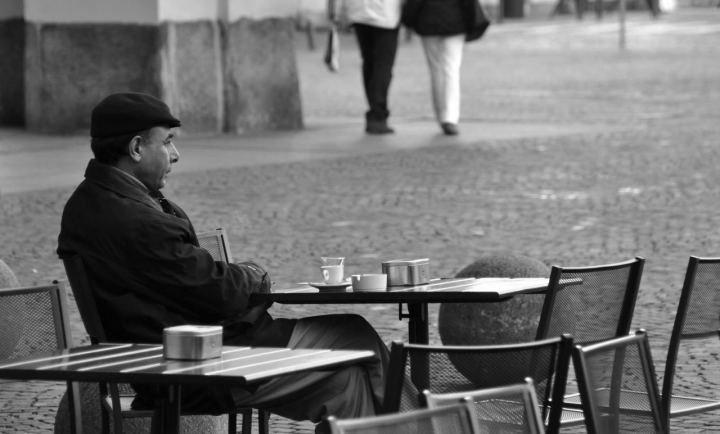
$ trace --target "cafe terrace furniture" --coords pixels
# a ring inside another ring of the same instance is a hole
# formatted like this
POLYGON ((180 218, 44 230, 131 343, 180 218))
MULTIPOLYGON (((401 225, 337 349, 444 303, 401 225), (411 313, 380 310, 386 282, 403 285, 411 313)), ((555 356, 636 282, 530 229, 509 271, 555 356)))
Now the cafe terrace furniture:
POLYGON ((620 337, 589 345, 579 345, 574 348, 572 356, 577 375, 586 427, 588 434, 600 434, 649 433, 664 434, 668 433, 667 418, 661 405, 658 387, 647 336, 643 330, 631 335, 620 337))
POLYGON ((702 340, 716 337, 720 331, 720 258, 703 258, 691 256, 689 262, 673 328, 666 361, 664 378, 662 390, 663 406, 665 412, 670 418, 683 416, 720 409, 720 401, 697 397, 679 396, 673 395, 677 357, 682 340, 702 340))
POLYGON ((449 433, 456 434, 480 434, 484 432, 480 430, 473 414, 472 404, 467 402, 430 409, 422 409, 409 412, 355 419, 338 420, 332 415, 328 419, 331 434, 396 434, 400 433, 427 434, 449 433))
MULTIPOLYGON (((107 338, 96 306, 94 296, 81 257, 77 255, 71 258, 63 259, 64 266, 73 291, 80 315, 92 344, 107 343, 107 338)), ((110 430, 109 414, 112 413, 114 433, 120 434, 124 433, 123 419, 130 418, 145 418, 153 416, 153 409, 132 409, 131 404, 135 396, 135 391, 127 384, 99 382, 99 395, 101 406, 101 425, 103 434, 109 434, 110 430)), ((252 429, 252 408, 238 408, 235 413, 228 414, 228 434, 236 434, 237 413, 243 414, 242 434, 250 434, 252 429)), ((259 434, 268 434, 268 413, 262 410, 258 410, 259 434)), ((197 413, 182 413, 186 415, 202 415, 197 413)))
MULTIPOLYGON (((433 279, 429 284, 405 287, 391 287, 386 289, 366 291, 321 292, 315 288, 274 289, 269 293, 253 293, 249 299, 254 302, 275 302, 283 304, 366 304, 399 303, 399 319, 408 318, 409 343, 429 344, 428 303, 453 303, 470 302, 475 303, 503 301, 514 295, 546 291, 549 279, 543 278, 520 278, 516 279, 500 278, 453 278, 451 279, 433 279), (407 304, 408 313, 403 312, 403 304, 407 304)), ((562 285, 580 285, 580 281, 566 281, 562 285)))
MULTIPOLYGON (((671 418, 685 416, 720 409, 720 401, 694 396, 678 396, 673 394, 676 378, 676 369, 677 357, 683 340, 689 340, 695 343, 717 338, 720 327, 720 258, 703 258, 691 256, 688 265, 672 332, 666 360, 662 391, 662 405, 665 415, 671 418)), ((579 405, 579 398, 576 396, 566 397, 566 400, 579 405)), ((666 426, 670 426, 668 419, 666 426)))
POLYGON ((566 267, 552 266, 551 273, 536 337, 538 340, 567 333, 572 335, 576 344, 587 344, 625 335, 629 333, 645 259, 638 257, 632 260, 615 264, 585 267, 566 267), (582 280, 582 285, 565 285, 566 281, 582 280))
POLYGON ((426 390, 433 394, 462 393, 522 383, 528 377, 533 380, 536 395, 540 401, 542 420, 547 424, 547 433, 558 433, 563 412, 566 419, 582 419, 582 412, 563 408, 562 402, 564 394, 571 349, 573 340, 569 335, 526 343, 486 346, 434 346, 407 344, 397 341, 392 343, 386 386, 386 393, 383 405, 383 413, 407 412, 423 407, 423 396, 421 392, 426 390))
MULTIPOLYGON (((0 289, 0 346, 8 350, 11 361, 21 357, 54 350, 64 350, 73 346, 64 286, 60 282, 56 281, 49 285, 4 289, 0 289), (22 330, 18 339, 6 340, 5 338, 11 330, 22 330)), ((78 384, 67 381, 71 432, 79 434, 82 432, 80 412, 80 397, 78 384)), ((0 380, 0 387, 6 381, 0 380)))
POLYGON ((203 360, 175 360, 163 359, 163 345, 131 344, 101 344, 62 350, 0 362, 0 378, 63 381, 154 384, 160 386, 165 397, 155 419, 162 433, 179 434, 180 407, 180 393, 182 385, 197 385, 235 387, 255 385, 280 376, 318 370, 331 369, 369 359, 374 356, 373 351, 359 351, 249 347, 223 347, 221 357, 203 360))
POLYGON ((484 389, 476 391, 444 394, 433 394, 426 390, 424 394, 428 408, 434 408, 466 401, 473 404, 474 412, 481 432, 492 433, 545 434, 544 425, 542 421, 532 379, 528 378, 524 383, 496 388, 484 389))
MULTIPOLYGON (((614 264, 583 267, 552 267, 536 337, 538 340, 566 333, 572 335, 575 344, 589 344, 616 337, 625 336, 629 333, 645 259, 638 257, 632 260, 614 264), (582 285, 565 285, 563 282, 581 280, 582 285)), ((566 407, 580 409, 579 394, 574 394, 565 398, 566 407)), ((563 426, 582 424, 582 420, 563 420, 563 426)))

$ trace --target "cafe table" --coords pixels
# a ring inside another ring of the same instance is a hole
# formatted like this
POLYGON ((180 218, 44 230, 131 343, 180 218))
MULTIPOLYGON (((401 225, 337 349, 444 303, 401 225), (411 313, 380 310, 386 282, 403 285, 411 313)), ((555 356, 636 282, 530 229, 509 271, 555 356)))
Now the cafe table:
POLYGON ((241 386, 251 385, 280 376, 307 371, 327 369, 368 359, 375 355, 372 351, 326 350, 223 346, 221 357, 197 361, 164 359, 162 345, 128 344, 102 344, 74 348, 19 358, 0 361, 0 378, 4 379, 157 384, 165 390, 160 416, 161 432, 171 434, 180 433, 180 403, 179 394, 182 385, 230 386, 241 386))
POLYGON ((453 278, 450 279, 432 279, 429 284, 415 286, 397 287, 375 290, 355 291, 350 287, 343 290, 325 291, 309 286, 285 289, 274 289, 269 293, 256 293, 251 295, 250 300, 256 302, 275 302, 283 304, 366 304, 399 303, 399 319, 408 319, 409 332, 408 337, 409 343, 422 344, 429 344, 428 303, 489 303, 503 301, 515 295, 544 292, 549 284, 549 278, 453 278), (407 313, 403 313, 403 304, 407 304, 407 313))

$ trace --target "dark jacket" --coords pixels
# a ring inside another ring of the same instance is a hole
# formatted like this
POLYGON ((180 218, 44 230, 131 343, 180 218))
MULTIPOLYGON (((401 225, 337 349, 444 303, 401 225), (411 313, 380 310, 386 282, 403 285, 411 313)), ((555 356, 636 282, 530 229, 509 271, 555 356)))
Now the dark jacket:
POLYGON ((489 27, 490 21, 480 4, 479 0, 406 0, 403 6, 401 21, 404 25, 412 29, 421 36, 447 36, 465 34, 465 41, 472 41, 480 38, 489 27))
POLYGON ((84 262, 107 337, 112 342, 161 343, 163 327, 190 324, 202 325, 227 324, 224 339, 236 338, 255 324, 272 321, 265 306, 251 306, 247 299, 252 292, 268 292, 270 288, 269 276, 261 267, 253 263, 229 264, 214 261, 210 253, 199 247, 194 229, 186 214, 177 206, 157 193, 154 200, 139 182, 118 169, 90 160, 85 174, 86 180, 80 184, 67 203, 63 213, 59 238, 58 255, 63 258, 79 254, 84 262))

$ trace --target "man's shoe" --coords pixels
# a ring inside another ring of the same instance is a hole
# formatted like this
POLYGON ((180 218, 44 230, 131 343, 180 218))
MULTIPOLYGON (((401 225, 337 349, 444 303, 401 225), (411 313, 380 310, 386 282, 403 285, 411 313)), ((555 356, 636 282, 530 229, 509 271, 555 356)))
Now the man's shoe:
POLYGON ((376 121, 372 122, 368 122, 365 131, 369 134, 377 135, 386 134, 390 134, 394 133, 394 129, 388 126, 386 122, 382 121, 376 121))
POLYGON ((459 132, 457 128, 456 124, 455 124, 447 122, 441 124, 442 129, 444 133, 444 134, 452 136, 457 135, 458 135, 459 132))

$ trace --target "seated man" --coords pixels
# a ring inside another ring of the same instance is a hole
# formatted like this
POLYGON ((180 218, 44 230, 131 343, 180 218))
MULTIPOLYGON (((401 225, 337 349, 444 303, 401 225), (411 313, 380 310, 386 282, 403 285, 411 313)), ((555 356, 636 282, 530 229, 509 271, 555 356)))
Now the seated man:
POLYGON ((93 109, 91 120, 91 147, 95 157, 88 164, 83 181, 67 202, 62 217, 58 254, 63 258, 80 255, 83 259, 108 340, 112 342, 161 343, 163 328, 180 325, 223 325, 225 345, 362 350, 374 350, 376 358, 333 371, 313 372, 278 378, 254 388, 183 387, 182 404, 184 410, 220 414, 245 406, 262 408, 291 419, 318 422, 330 415, 346 418, 374 415, 383 398, 383 379, 389 358, 388 349, 372 327, 361 317, 354 315, 330 315, 298 319, 273 319, 267 312, 269 305, 249 303, 250 293, 270 291, 270 278, 263 268, 252 262, 229 264, 214 260, 209 252, 199 247, 194 229, 185 212, 160 193, 179 154, 173 142, 172 128, 180 126, 180 121, 172 116, 167 105, 153 96, 137 93, 119 93, 108 96, 93 109))

